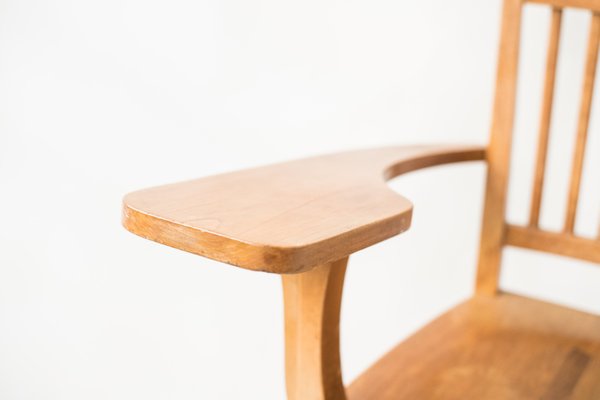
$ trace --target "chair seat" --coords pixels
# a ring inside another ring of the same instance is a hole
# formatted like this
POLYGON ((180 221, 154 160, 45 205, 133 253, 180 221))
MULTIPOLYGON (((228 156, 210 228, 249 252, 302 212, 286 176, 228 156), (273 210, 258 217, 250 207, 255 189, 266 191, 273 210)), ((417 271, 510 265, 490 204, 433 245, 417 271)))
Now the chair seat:
POLYGON ((492 400, 499 399, 600 399, 600 317, 544 302, 509 294, 501 294, 494 297, 475 297, 453 308, 400 344, 354 381, 348 389, 349 400, 388 400, 417 399, 421 400, 478 399, 492 400))

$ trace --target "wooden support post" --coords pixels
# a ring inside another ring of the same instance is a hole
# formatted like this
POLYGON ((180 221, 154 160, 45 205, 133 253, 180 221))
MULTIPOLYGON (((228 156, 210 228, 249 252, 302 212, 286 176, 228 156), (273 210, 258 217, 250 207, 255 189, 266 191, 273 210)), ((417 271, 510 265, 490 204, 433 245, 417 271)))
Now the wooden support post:
POLYGON ((505 225, 505 216, 510 165, 510 157, 515 109, 517 83, 521 20, 521 0, 505 0, 503 9, 502 36, 500 45, 499 60, 490 144, 486 153, 488 164, 485 199, 476 288, 477 294, 494 295, 499 289, 499 280, 502 250, 504 245, 505 225))
POLYGON ((286 380, 288 400, 346 400, 341 371, 339 345, 339 319, 344 278, 348 257, 338 261, 317 266, 313 269, 299 274, 282 275, 285 311, 285 336, 286 380))

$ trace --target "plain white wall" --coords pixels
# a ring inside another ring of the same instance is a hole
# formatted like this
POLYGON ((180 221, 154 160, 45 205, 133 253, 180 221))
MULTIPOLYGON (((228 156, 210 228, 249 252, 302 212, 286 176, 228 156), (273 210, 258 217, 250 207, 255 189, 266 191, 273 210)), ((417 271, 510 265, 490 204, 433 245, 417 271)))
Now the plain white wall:
MULTIPOLYGON (((284 399, 283 345, 281 291, 278 276, 244 271, 140 239, 120 227, 120 198, 129 190, 325 152, 398 143, 449 142, 486 143, 490 122, 500 11, 500 0, 361 1, 219 0, 140 1, 6 0, 0 2, 0 369, 1 400, 158 399, 284 399)), ((355 254, 351 259, 343 303, 342 346, 345 380, 350 381, 391 346, 452 305, 468 297, 473 285, 481 210, 484 168, 479 162, 412 173, 390 184, 416 203, 413 228, 405 234, 355 254)), ((561 227, 588 23, 585 12, 568 12, 564 35, 566 51, 561 56, 557 111, 551 151, 550 178, 542 221, 549 228, 561 227)), ((589 264, 509 249, 502 281, 505 288, 600 314, 600 270, 589 264)), ((526 222, 548 25, 548 11, 534 5, 526 11, 523 66, 517 129, 520 141, 515 149, 515 176, 509 212, 510 221, 526 222)), ((600 161, 588 157, 579 230, 590 235, 598 227, 600 161)), ((600 142, 598 124, 593 120, 589 147, 597 152, 600 142)))

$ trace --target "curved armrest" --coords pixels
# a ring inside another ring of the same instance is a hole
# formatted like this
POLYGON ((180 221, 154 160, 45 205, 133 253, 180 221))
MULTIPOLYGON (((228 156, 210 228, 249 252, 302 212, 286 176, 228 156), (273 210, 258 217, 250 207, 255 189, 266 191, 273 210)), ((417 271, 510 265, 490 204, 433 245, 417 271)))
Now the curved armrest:
POLYGON ((247 269, 278 273, 296 273, 306 271, 317 265, 336 260, 407 230, 411 222, 412 205, 408 200, 389 189, 385 181, 406 172, 441 164, 485 159, 483 147, 447 146, 400 146, 348 152, 310 158, 147 189, 128 194, 124 199, 123 224, 129 231, 148 239, 173 247, 247 269))

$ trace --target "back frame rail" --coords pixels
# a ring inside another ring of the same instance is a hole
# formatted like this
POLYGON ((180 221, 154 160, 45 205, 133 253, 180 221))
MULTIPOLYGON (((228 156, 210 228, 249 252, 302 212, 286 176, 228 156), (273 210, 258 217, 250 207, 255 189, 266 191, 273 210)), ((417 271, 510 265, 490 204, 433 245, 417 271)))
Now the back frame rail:
POLYGON ((506 242, 508 245, 555 254, 578 259, 594 263, 600 263, 600 241, 596 239, 585 238, 562 232, 550 232, 531 227, 524 227, 509 224, 506 228, 506 242))
POLYGON ((590 10, 594 12, 600 12, 600 0, 522 0, 523 3, 532 3, 536 4, 549 5, 558 8, 576 8, 590 10))

